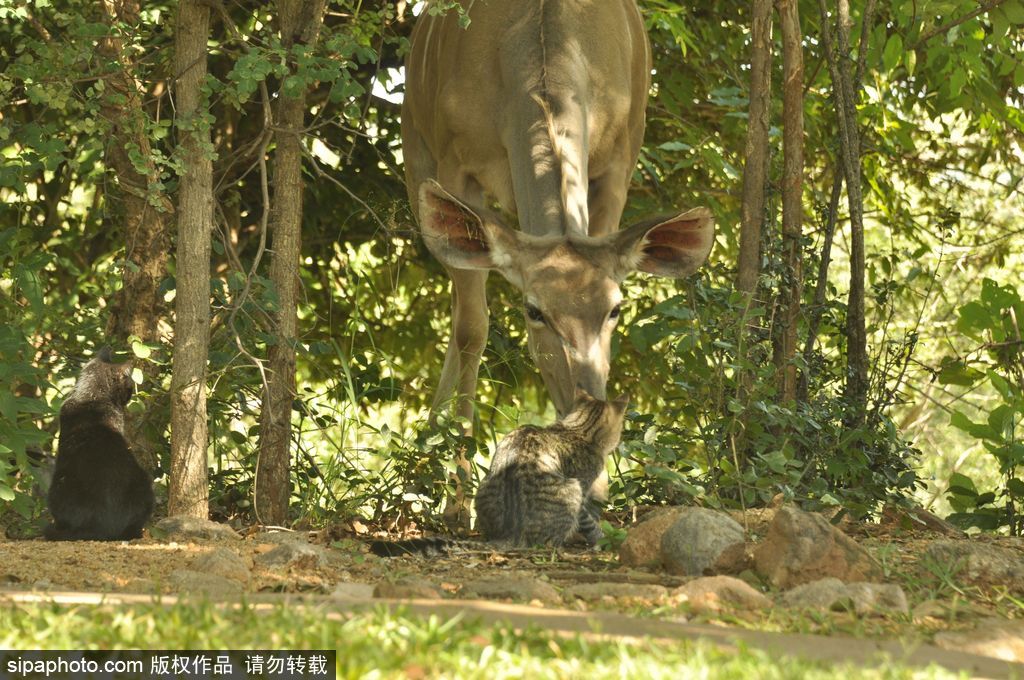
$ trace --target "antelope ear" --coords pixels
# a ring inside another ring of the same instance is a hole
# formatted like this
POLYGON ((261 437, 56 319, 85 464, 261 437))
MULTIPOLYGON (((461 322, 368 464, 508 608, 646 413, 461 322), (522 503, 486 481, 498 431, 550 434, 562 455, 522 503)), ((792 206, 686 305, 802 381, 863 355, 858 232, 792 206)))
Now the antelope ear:
POLYGON ((444 264, 457 269, 482 270, 498 269, 504 271, 514 266, 516 235, 503 225, 481 218, 478 214, 445 190, 435 180, 429 180, 420 185, 419 196, 419 211, 421 232, 430 251, 444 264))
POLYGON ((619 279, 623 278, 633 271, 641 271, 663 277, 680 278, 692 274, 706 261, 714 243, 714 222, 709 210, 705 208, 696 208, 669 219, 647 221, 630 227, 616 235, 615 240, 619 258, 619 279))

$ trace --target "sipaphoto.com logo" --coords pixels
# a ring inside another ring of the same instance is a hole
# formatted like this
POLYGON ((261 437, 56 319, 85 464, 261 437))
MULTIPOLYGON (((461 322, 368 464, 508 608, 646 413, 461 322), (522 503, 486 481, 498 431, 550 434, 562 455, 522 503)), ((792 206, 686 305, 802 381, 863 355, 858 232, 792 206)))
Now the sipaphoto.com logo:
POLYGON ((10 656, 5 660, 4 669, 11 677, 58 677, 106 674, 122 676, 129 674, 141 674, 145 669, 143 661, 138 659, 109 658, 105 659, 89 658, 83 653, 77 654, 73 653, 54 655, 47 658, 40 658, 36 655, 10 656))

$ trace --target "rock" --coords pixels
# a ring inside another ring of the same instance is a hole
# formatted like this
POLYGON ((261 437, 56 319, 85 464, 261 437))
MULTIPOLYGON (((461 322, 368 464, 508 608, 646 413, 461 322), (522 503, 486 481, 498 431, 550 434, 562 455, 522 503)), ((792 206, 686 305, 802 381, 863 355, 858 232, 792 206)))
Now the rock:
POLYGON ((213 574, 209 574, 187 569, 173 571, 169 577, 169 582, 175 592, 181 595, 200 594, 212 597, 232 597, 240 595, 243 591, 243 587, 238 581, 213 574))
POLYGON ((238 581, 243 584, 248 583, 251 576, 250 568, 246 561, 234 552, 226 548, 219 547, 195 559, 191 566, 195 571, 220 576, 238 581))
POLYGON ((306 569, 312 569, 326 566, 327 558, 322 549, 304 542, 293 541, 281 543, 275 548, 265 553, 256 556, 255 562, 262 567, 275 568, 284 567, 306 569))
POLYGON ((771 606, 771 600, 744 581, 730 576, 718 575, 720 576, 701 577, 687 583, 673 591, 673 596, 681 602, 687 602, 694 610, 715 612, 728 608, 750 610, 765 609, 771 606))
POLYGON ((274 531, 266 530, 259 532, 252 536, 252 540, 256 543, 271 543, 275 544, 292 543, 301 543, 308 544, 309 540, 306 532, 283 531, 274 531))
POLYGON ((172 516, 161 520, 154 525, 151 534, 156 538, 169 541, 174 540, 184 541, 201 540, 239 540, 239 536, 230 526, 205 519, 186 516, 172 516))
POLYGON ((343 582, 337 584, 331 594, 331 596, 340 599, 368 599, 374 597, 374 587, 368 583, 350 582, 343 582))
POLYGON ((987 619, 981 622, 975 630, 938 633, 933 642, 940 648, 991 657, 1010 662, 1024 662, 1024 620, 987 619))
POLYGON ((566 596, 589 602, 612 601, 631 601, 654 602, 666 599, 669 590, 663 586, 655 584, 607 583, 587 583, 572 586, 565 591, 566 596))
POLYGON ((783 507, 776 513, 765 538, 754 550, 755 569, 774 586, 784 589, 829 577, 833 577, 845 582, 881 580, 883 573, 881 567, 862 547, 819 515, 805 512, 792 507, 783 507))
POLYGON ((973 540, 938 540, 932 542, 926 549, 924 556, 947 566, 957 579, 964 580, 977 585, 1016 585, 1017 590, 1024 590, 1024 561, 1024 554, 1016 550, 973 540))
POLYGON ((383 581, 377 584, 373 591, 373 597, 377 598, 400 599, 439 599, 441 594, 434 584, 424 579, 407 577, 393 581, 383 581))
POLYGON ((841 609, 851 604, 854 612, 860 615, 890 612, 906 613, 909 609, 906 596, 898 585, 861 582, 847 584, 834 577, 827 577, 816 581, 800 585, 784 593, 781 598, 781 604, 787 607, 824 610, 841 609))
POLYGON ((523 601, 539 600, 545 602, 556 602, 561 600, 557 590, 548 583, 532 577, 519 577, 510 576, 498 578, 486 579, 467 582, 459 590, 459 598, 508 599, 523 601))
POLYGON ((619 560, 621 564, 633 567, 655 565, 659 565, 661 561, 661 544, 662 536, 678 517, 681 509, 677 508, 672 508, 650 513, 644 520, 628 530, 626 538, 619 550, 619 560))
POLYGON ((705 508, 692 507, 682 509, 673 523, 663 534, 660 547, 662 561, 670 572, 681 575, 702 576, 714 570, 724 553, 728 557, 741 549, 746 537, 742 527, 726 514, 705 508))

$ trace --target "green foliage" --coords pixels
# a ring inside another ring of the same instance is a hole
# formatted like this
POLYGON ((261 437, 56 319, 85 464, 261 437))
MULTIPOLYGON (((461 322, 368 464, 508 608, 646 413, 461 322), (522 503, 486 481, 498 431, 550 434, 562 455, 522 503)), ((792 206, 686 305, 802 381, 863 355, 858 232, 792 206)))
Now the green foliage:
POLYGON ((1017 510, 1024 499, 1024 482, 1020 479, 1024 458, 1024 428, 1021 424, 1024 413, 1024 346, 1019 319, 1024 319, 1024 304, 1017 289, 985 278, 979 298, 960 307, 956 328, 973 341, 982 343, 966 356, 947 359, 938 377, 941 382, 948 384, 984 384, 996 394, 995 404, 981 411, 982 420, 971 419, 974 409, 958 408, 951 413, 950 424, 976 439, 997 464, 1000 477, 994 489, 980 492, 972 478, 956 472, 950 477, 948 491, 951 505, 956 512, 949 519, 964 527, 974 527, 990 530, 1006 526, 1015 535, 1024 531, 1024 520, 1017 510))
POLYGON ((875 510, 879 501, 913 492, 917 479, 912 469, 917 454, 903 441, 889 421, 880 417, 855 430, 846 425, 847 407, 835 391, 841 383, 840 367, 823 360, 803 367, 815 390, 814 397, 803 403, 779 404, 776 369, 772 363, 769 339, 744 332, 753 314, 764 314, 764 310, 746 309, 741 295, 698 278, 684 295, 669 298, 632 319, 626 336, 653 375, 673 376, 674 384, 653 414, 633 414, 622 447, 622 460, 613 487, 614 497, 625 503, 650 502, 688 503, 696 500, 713 506, 744 507, 763 505, 779 494, 813 508, 841 506, 861 517, 875 510))

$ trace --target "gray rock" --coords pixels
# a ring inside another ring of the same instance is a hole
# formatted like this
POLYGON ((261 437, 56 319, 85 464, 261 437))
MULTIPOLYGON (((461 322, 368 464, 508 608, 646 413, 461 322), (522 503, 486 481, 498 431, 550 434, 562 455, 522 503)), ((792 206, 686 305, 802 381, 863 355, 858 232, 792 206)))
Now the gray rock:
POLYGON ((276 531, 266 530, 259 532, 252 536, 252 540, 256 543, 271 543, 275 544, 292 543, 309 543, 307 532, 285 531, 276 531))
POLYGON ((169 541, 216 540, 239 540, 239 536, 230 526, 214 522, 209 520, 186 516, 171 516, 163 519, 156 523, 151 531, 152 535, 156 538, 169 541))
POLYGON ((841 609, 851 604, 854 612, 860 615, 891 612, 905 613, 909 611, 907 599, 901 588, 897 585, 861 582, 847 584, 834 577, 827 577, 816 581, 800 585, 784 593, 781 598, 781 604, 787 607, 795 608, 824 610, 841 609))
POLYGON ((350 582, 343 582, 337 584, 331 594, 331 596, 340 599, 368 599, 374 597, 374 586, 366 583, 350 582))
POLYGON ((431 582, 424 579, 413 577, 407 577, 392 581, 383 581, 377 584, 373 591, 373 596, 377 598, 396 599, 439 599, 441 595, 437 587, 431 582))
POLYGON ((662 561, 671 573, 699 577, 715 570, 717 564, 724 554, 741 551, 745 540, 743 528, 726 514, 705 508, 692 507, 682 509, 675 520, 662 537, 660 549, 662 561))
POLYGON ((243 587, 238 581, 213 574, 209 574, 187 569, 173 571, 169 577, 169 582, 174 592, 181 595, 200 594, 210 597, 234 597, 240 595, 243 591, 243 587))
POLYGON ((304 542, 292 541, 281 542, 276 548, 255 557, 255 562, 260 566, 270 568, 293 567, 306 569, 324 567, 327 563, 327 556, 323 549, 304 542))
POLYGON ((663 586, 655 584, 607 583, 587 583, 572 586, 565 591, 565 596, 589 602, 598 602, 606 600, 617 601, 640 601, 647 602, 664 600, 668 594, 668 589, 663 586))
POLYGON ((244 559, 231 550, 222 547, 218 547, 200 556, 194 560, 191 566, 193 570, 209 574, 220 576, 238 581, 244 584, 249 582, 251 575, 249 566, 244 559))
POLYGON ((934 639, 935 644, 940 648, 986 656, 1017 663, 1024 662, 1024 620, 989 619, 981 622, 975 630, 938 633, 934 639))
POLYGON ((459 598, 504 599, 510 599, 520 601, 539 600, 543 602, 555 602, 561 600, 558 591, 548 583, 532 577, 524 577, 509 576, 471 581, 464 584, 459 590, 459 598))
POLYGON ((833 526, 821 515, 804 512, 792 507, 784 507, 776 512, 765 538, 754 550, 755 569, 774 586, 785 589, 829 577, 833 577, 845 582, 874 581, 883 577, 880 565, 855 541, 833 526))
POLYGON ((716 612, 725 609, 735 609, 752 610, 765 609, 771 607, 771 600, 743 580, 731 576, 720 575, 697 578, 676 589, 672 595, 680 601, 687 603, 695 610, 716 612))
POLYGON ((933 542, 926 548, 925 557, 947 566, 956 578, 978 585, 1007 585, 1024 583, 1024 553, 1017 550, 981 542, 976 540, 938 540, 933 542))
POLYGON ((679 516, 681 508, 669 508, 649 513, 640 523, 628 529, 627 535, 619 550, 619 562, 626 566, 636 567, 640 566, 659 565, 661 561, 661 543, 663 535, 679 516))

